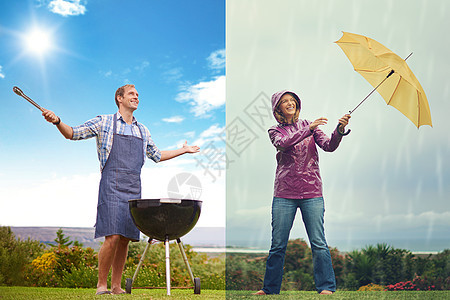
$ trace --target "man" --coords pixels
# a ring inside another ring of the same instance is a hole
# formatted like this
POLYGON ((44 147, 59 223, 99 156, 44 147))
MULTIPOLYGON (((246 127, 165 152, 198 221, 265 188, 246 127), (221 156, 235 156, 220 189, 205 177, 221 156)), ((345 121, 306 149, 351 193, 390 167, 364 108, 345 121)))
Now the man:
POLYGON ((132 221, 128 207, 128 199, 139 199, 141 195, 140 173, 146 156, 156 162, 167 160, 186 153, 195 153, 199 151, 199 146, 188 146, 186 141, 180 150, 160 151, 153 142, 148 129, 134 118, 133 113, 138 107, 139 102, 138 93, 134 85, 126 85, 121 87, 116 91, 115 100, 119 110, 116 114, 98 116, 79 126, 72 127, 62 122, 54 112, 45 109, 42 115, 47 121, 53 123, 65 138, 73 140, 81 140, 96 136, 98 156, 100 161, 102 174, 99 189, 97 212, 97 221, 95 227, 95 238, 106 237, 98 256, 99 263, 98 272, 97 294, 121 294, 126 292, 121 288, 122 274, 127 255, 129 241, 139 241, 139 231, 132 221), (112 269, 111 280, 111 291, 107 291, 107 277, 110 269, 112 269))

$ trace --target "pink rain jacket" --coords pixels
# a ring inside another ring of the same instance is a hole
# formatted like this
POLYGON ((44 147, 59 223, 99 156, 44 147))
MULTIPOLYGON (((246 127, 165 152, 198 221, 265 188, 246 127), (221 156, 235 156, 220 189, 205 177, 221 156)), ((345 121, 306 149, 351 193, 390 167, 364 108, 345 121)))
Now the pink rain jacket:
MULTIPOLYGON (((268 131, 272 144, 276 147, 278 151, 276 155, 277 162, 277 166, 274 187, 274 197, 278 197, 290 199, 305 199, 318 197, 322 197, 322 182, 319 169, 319 159, 316 144, 325 151, 330 152, 336 150, 341 141, 342 137, 336 130, 332 133, 331 139, 321 130, 317 128, 311 133, 309 126, 312 122, 299 119, 297 123, 293 124, 279 124, 271 127, 268 131)), ((274 112, 281 97, 288 92, 294 95, 298 102, 299 110, 301 106, 300 98, 293 92, 286 90, 275 93, 272 97, 272 108, 274 112)))

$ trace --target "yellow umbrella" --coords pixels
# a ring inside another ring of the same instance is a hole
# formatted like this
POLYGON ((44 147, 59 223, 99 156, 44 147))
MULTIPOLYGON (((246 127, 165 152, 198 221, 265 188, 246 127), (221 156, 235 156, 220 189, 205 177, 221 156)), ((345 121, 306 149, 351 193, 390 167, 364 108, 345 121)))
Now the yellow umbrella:
POLYGON ((430 109, 428 103, 424 90, 408 66, 406 60, 409 56, 404 60, 387 48, 378 42, 370 38, 361 35, 345 32, 343 32, 343 36, 336 42, 344 52, 352 64, 355 70, 363 76, 375 89, 349 114, 358 108, 376 89, 388 105, 393 106, 414 123, 418 128, 423 125, 432 125, 430 109))

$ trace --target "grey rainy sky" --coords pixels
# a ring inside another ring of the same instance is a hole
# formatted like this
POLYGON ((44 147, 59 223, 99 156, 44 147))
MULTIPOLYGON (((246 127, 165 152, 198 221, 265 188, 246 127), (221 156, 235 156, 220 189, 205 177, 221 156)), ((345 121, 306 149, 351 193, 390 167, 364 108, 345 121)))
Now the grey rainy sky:
MULTIPOLYGON (((329 244, 341 250, 349 250, 362 247, 365 242, 386 242, 396 246, 418 251, 432 250, 437 251, 450 247, 450 205, 448 200, 450 191, 450 138, 448 121, 450 110, 449 94, 450 40, 448 36, 450 5, 449 1, 311 1, 289 0, 273 1, 251 0, 244 1, 228 0, 226 13, 227 77, 227 147, 228 165, 226 182, 227 218, 227 244, 251 246, 267 249, 270 245, 270 213, 273 191, 276 152, 267 135, 267 129, 276 122, 263 108, 269 104, 272 93, 284 89, 291 89, 297 92, 302 100, 301 118, 312 120, 322 116, 327 117, 330 123, 322 128, 329 136, 336 125, 338 118, 356 106, 373 89, 362 76, 355 72, 344 53, 335 43, 342 35, 342 31, 360 34, 373 38, 403 58, 414 52, 407 62, 424 89, 430 104, 433 126, 423 126, 418 130, 410 121, 394 108, 386 105, 379 94, 374 93, 365 104, 353 113, 350 125, 352 133, 344 138, 339 148, 333 153, 319 152, 326 207, 325 220, 326 233, 329 244), (258 108, 260 117, 254 115, 258 108)), ((299 213, 290 238, 307 238, 299 213)))

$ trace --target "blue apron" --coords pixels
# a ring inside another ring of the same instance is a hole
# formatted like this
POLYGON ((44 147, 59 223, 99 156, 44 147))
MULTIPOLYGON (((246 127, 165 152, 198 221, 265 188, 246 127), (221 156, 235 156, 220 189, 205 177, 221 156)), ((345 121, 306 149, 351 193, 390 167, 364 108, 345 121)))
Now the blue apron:
MULTIPOLYGON (((95 238, 112 235, 120 235, 129 239, 139 241, 139 231, 133 222, 129 211, 128 200, 141 198, 141 183, 140 179, 141 169, 144 163, 143 139, 141 138, 129 135, 121 135, 116 133, 117 114, 115 113, 113 123, 113 141, 110 153, 103 169, 99 189, 99 193, 97 211, 97 218, 95 228, 95 238)), ((143 136, 140 127, 139 129, 142 137, 143 136)))

